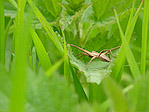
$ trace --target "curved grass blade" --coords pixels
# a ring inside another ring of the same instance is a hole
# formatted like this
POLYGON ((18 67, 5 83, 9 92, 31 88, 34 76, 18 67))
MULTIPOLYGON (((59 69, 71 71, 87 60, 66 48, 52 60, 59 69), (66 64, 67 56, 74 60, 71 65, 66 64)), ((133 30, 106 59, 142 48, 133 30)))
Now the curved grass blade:
POLYGON ((50 67, 52 66, 51 62, 45 49, 43 45, 35 31, 31 28, 30 28, 32 39, 34 43, 37 53, 38 57, 42 67, 43 67, 44 70, 46 70, 50 67))
MULTIPOLYGON (((119 53, 115 62, 115 66, 113 68, 111 75, 113 78, 119 82, 121 81, 122 72, 124 68, 125 60, 125 53, 123 51, 124 47, 123 49, 123 46, 122 46, 119 51, 119 53)), ((139 13, 141 9, 143 2, 141 2, 141 3, 134 16, 135 17, 132 17, 133 13, 133 9, 134 10, 133 8, 128 22, 126 31, 125 35, 125 39, 126 38, 128 43, 129 43, 134 29, 136 23, 139 15, 139 13)), ((135 2, 134 0, 133 5, 135 2)))
POLYGON ((122 45, 124 49, 125 54, 128 62, 130 66, 130 71, 131 69, 132 74, 135 79, 139 76, 140 76, 140 72, 138 68, 137 64, 133 55, 129 47, 127 40, 126 40, 121 27, 119 21, 116 10, 114 10, 116 18, 120 33, 120 36, 122 41, 122 45))
POLYGON ((145 75, 146 66, 146 62, 147 50, 147 42, 148 30, 149 16, 149 6, 148 8, 149 4, 149 0, 145 0, 144 5, 144 12, 143 19, 142 34, 142 47, 141 52, 142 50, 141 55, 141 73, 145 75))
POLYGON ((51 67, 46 71, 47 76, 51 77, 56 70, 61 66, 64 60, 64 58, 61 59, 57 62, 51 67))
POLYGON ((85 91, 84 91, 82 86, 75 73, 71 65, 70 67, 72 74, 73 77, 75 90, 79 97, 80 102, 81 101, 88 100, 87 96, 86 95, 85 91))
MULTIPOLYGON (((109 77, 107 78, 103 81, 103 86, 105 91, 107 95, 110 99, 110 101, 111 105, 114 110, 114 112, 128 112, 128 106, 126 100, 126 98, 125 98, 121 88, 117 85, 119 84, 117 84, 109 77)), ((109 104, 109 100, 108 99, 105 103, 108 105, 109 104)))
POLYGON ((65 37, 62 27, 60 27, 61 29, 62 34, 64 41, 64 56, 66 59, 64 61, 64 76, 66 80, 67 80, 69 85, 70 85, 71 81, 70 74, 70 67, 68 58, 67 49, 65 37))
POLYGON ((35 14, 43 26, 48 35, 49 39, 53 42, 62 55, 63 55, 63 48, 58 38, 50 25, 46 19, 34 4, 32 1, 33 0, 28 0, 28 2, 33 10, 35 14))
POLYGON ((15 0, 9 0, 12 5, 13 5, 17 10, 18 6, 15 0))

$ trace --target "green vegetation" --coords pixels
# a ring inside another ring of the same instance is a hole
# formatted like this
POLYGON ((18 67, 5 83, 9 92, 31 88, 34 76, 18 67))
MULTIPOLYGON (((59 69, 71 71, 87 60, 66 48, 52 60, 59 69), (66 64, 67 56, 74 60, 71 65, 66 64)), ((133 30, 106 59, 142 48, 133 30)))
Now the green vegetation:
POLYGON ((4 0, 0 0, 0 112, 83 112, 149 112, 149 97, 148 93, 149 89, 149 33, 148 35, 149 29, 149 0, 97 0, 4 0), (92 52, 93 51, 99 52, 104 49, 110 49, 118 46, 122 47, 113 51, 114 57, 110 56, 111 62, 104 62, 98 59, 93 60, 87 71, 86 69, 87 65, 91 58, 87 56, 79 58, 80 57, 75 55, 82 52, 76 48, 69 46, 70 43, 92 52))

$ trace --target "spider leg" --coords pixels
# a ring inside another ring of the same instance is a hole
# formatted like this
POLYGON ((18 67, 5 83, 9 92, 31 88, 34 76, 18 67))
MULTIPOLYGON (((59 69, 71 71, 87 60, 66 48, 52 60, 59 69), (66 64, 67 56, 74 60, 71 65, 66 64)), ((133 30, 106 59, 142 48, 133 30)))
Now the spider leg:
POLYGON ((114 56, 111 50, 110 51, 111 54, 114 58, 114 56))
POLYGON ((82 57, 86 55, 82 54, 78 59, 82 58, 82 57))
POLYGON ((88 54, 87 54, 83 52, 75 55, 76 56, 82 55, 77 59, 79 59, 84 56, 88 56, 88 54))
POLYGON ((94 57, 96 56, 92 57, 87 66, 86 70, 87 70, 90 64, 96 57, 94 57))
POLYGON ((77 54, 74 56, 78 56, 82 54, 83 55, 89 55, 83 52, 82 52, 77 54))
POLYGON ((108 52, 107 54, 110 59, 110 54, 108 52))
POLYGON ((102 50, 99 54, 99 56, 105 51, 109 51, 106 49, 102 50))

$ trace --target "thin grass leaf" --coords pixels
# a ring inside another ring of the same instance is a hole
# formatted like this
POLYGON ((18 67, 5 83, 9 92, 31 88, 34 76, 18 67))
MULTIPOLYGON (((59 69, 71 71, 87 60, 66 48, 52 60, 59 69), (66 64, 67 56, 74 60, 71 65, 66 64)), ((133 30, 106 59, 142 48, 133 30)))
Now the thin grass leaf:
POLYGON ((32 49, 32 60, 33 70, 36 71, 36 64, 37 66, 36 57, 36 50, 34 46, 32 49))
POLYGON ((53 42, 62 55, 63 55, 63 48, 58 38, 50 25, 46 19, 34 4, 32 1, 33 0, 28 0, 28 2, 33 10, 35 14, 43 26, 48 35, 49 39, 53 42))
POLYGON ((33 65, 32 62, 33 64, 32 59, 32 55, 30 55, 29 58, 29 65, 31 69, 33 69, 33 65))
POLYGON ((25 86, 26 82, 26 75, 27 59, 27 55, 29 39, 29 30, 28 28, 30 24, 31 17, 29 15, 25 25, 24 24, 24 10, 26 2, 26 0, 18 0, 18 8, 17 12, 16 21, 15 36, 15 67, 12 81, 13 83, 12 91, 11 95, 10 108, 10 112, 23 112, 25 107, 25 96, 26 90, 25 86))
MULTIPOLYGON (((112 71, 111 76, 119 82, 121 81, 122 72, 124 68, 125 60, 125 53, 123 51, 124 47, 123 49, 123 45, 119 51, 119 53, 115 62, 115 66, 114 66, 112 71)), ((125 35, 125 39, 126 38, 128 43, 129 43, 134 29, 136 23, 139 15, 139 13, 141 9, 143 2, 141 2, 141 3, 134 16, 135 17, 132 17, 133 13, 133 9, 134 10, 133 8, 128 22, 126 31, 125 35)), ((134 0, 133 5, 135 2, 134 0)))
POLYGON ((17 10, 18 6, 15 0, 9 0, 12 5, 13 5, 17 10))
MULTIPOLYGON (((115 109, 114 110, 114 112, 128 112, 128 106, 126 100, 126 98, 125 98, 121 88, 118 86, 119 85, 115 83, 112 79, 108 77, 109 78, 106 78, 103 82, 103 86, 105 91, 107 95, 110 99, 111 108, 115 109)), ((109 104, 109 100, 108 99, 105 103, 108 105, 109 104)), ((104 103, 103 105, 105 105, 104 103)), ((108 108, 107 106, 106 108, 108 108)))
POLYGON ((12 22, 12 18, 11 18, 8 23, 5 29, 4 35, 5 37, 5 49, 6 47, 6 43, 9 30, 10 27, 12 22))
POLYGON ((72 74, 73 77, 75 90, 79 97, 80 102, 81 101, 88 100, 87 96, 86 95, 85 91, 84 91, 82 86, 75 73, 72 67, 73 66, 70 66, 72 74))
POLYGON ((104 101, 105 101, 106 98, 105 93, 103 89, 102 84, 99 85, 94 83, 90 83, 89 86, 89 101, 93 103, 93 102, 97 102, 100 103, 104 101))
POLYGON ((67 80, 69 85, 70 85, 71 81, 70 74, 70 67, 68 58, 67 49, 65 37, 64 33, 62 29, 62 27, 60 27, 61 29, 62 34, 64 41, 64 56, 66 59, 64 61, 64 76, 66 80, 67 80))
POLYGON ((5 25, 4 12, 4 0, 0 0, 0 62, 4 64, 5 62, 5 42, 4 31, 5 25))
POLYGON ((51 77, 56 70, 61 66, 64 60, 64 58, 61 59, 57 62, 51 67, 46 71, 47 76, 51 77))
POLYGON ((149 74, 139 77, 139 79, 135 81, 134 85, 133 83, 134 86, 131 90, 127 95, 129 97, 127 97, 130 110, 130 112, 148 112, 149 110, 149 95, 148 97, 149 91, 149 83, 148 78, 149 80, 149 74))
POLYGON ((132 8, 128 22, 126 30, 130 27, 130 24, 133 18, 134 13, 134 9, 136 0, 133 0, 133 3, 132 8))
POLYGON ((144 5, 144 15, 143 19, 142 34, 142 45, 141 52, 142 50, 141 55, 141 73, 145 75, 146 66, 146 62, 147 50, 147 44, 148 30, 149 16, 149 0, 145 0, 144 5))
POLYGON ((129 47, 127 40, 126 40, 121 27, 119 21, 116 11, 117 10, 114 10, 116 18, 120 33, 121 41, 122 39, 122 46, 124 47, 124 51, 128 62, 130 66, 130 71, 131 69, 132 74, 135 79, 139 76, 140 76, 140 72, 138 68, 137 64, 133 55, 129 47))
POLYGON ((37 53, 38 57, 42 67, 43 67, 43 69, 47 70, 48 68, 52 66, 51 62, 45 49, 43 45, 35 31, 31 28, 30 28, 32 39, 34 43, 37 53))
POLYGON ((53 16, 56 18, 59 16, 62 10, 62 6, 61 8, 60 3, 63 1, 61 0, 55 0, 57 1, 53 0, 43 0, 44 3, 48 12, 53 16))

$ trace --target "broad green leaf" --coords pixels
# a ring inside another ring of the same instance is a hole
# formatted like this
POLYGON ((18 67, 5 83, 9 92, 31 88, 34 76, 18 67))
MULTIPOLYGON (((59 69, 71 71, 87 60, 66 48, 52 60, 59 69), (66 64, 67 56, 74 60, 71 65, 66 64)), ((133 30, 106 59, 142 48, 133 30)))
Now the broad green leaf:
POLYGON ((109 0, 92 0, 93 6, 94 15, 98 21, 99 20, 100 20, 101 17, 104 13, 107 8, 108 3, 109 5, 109 0))
MULTIPOLYGON (((103 22, 108 18, 113 18, 114 16, 114 14, 113 9, 116 8, 117 8, 118 12, 119 15, 120 13, 125 11, 129 9, 130 9, 131 3, 132 5, 133 0, 116 0, 110 1, 112 0, 92 0, 93 6, 92 5, 93 9, 93 15, 95 20, 98 21, 103 21, 103 22)), ((141 0, 137 0, 137 2, 139 1, 141 0)))
MULTIPOLYGON (((79 71, 83 72, 85 77, 86 77, 87 81, 87 82, 100 84, 100 83, 102 80, 103 79, 108 76, 111 72, 111 70, 113 66, 113 61, 115 60, 113 60, 109 63, 101 61, 98 59, 93 60, 90 65, 87 71, 86 69, 88 62, 83 62, 75 57, 74 56, 72 53, 72 51, 69 51, 69 52, 68 56, 69 54, 71 64, 78 69, 79 69, 79 71)), ((89 56, 88 58, 90 59, 89 56)))
POLYGON ((51 15, 52 15, 56 18, 60 15, 62 8, 60 5, 60 2, 61 4, 62 0, 55 0, 57 1, 53 0, 43 0, 44 3, 49 13, 51 13, 51 15))
POLYGON ((61 54, 63 54, 63 48, 57 36, 50 25, 46 19, 34 4, 32 1, 33 0, 28 0, 29 3, 32 9, 39 20, 43 26, 47 33, 49 38, 55 45, 61 54))
POLYGON ((72 0, 74 1, 70 0, 65 0, 69 3, 65 3, 65 1, 62 5, 66 8, 66 12, 70 15, 73 15, 78 12, 81 11, 82 8, 85 8, 83 7, 87 5, 86 4, 82 4, 86 1, 84 0, 72 0))
POLYGON ((149 24, 148 26, 149 20, 149 6, 148 8, 149 4, 149 0, 145 0, 144 5, 144 12, 143 19, 142 34, 142 47, 141 52, 142 50, 141 55, 141 73, 145 75, 146 69, 146 61, 147 47, 147 42, 148 34, 148 30, 149 24))
MULTIPOLYGON (((27 77, 27 82, 26 101, 25 108, 24 112, 42 112, 44 109, 44 112, 65 112, 69 111, 70 112, 74 112, 76 107, 77 99, 77 97, 75 93, 73 88, 70 87, 64 79, 58 75, 55 75, 51 78, 47 77, 43 70, 39 72, 38 76, 33 72, 29 69, 28 68, 27 77)), ((9 73, 10 74, 3 70, 5 69, 0 67, 1 74, 2 73, 4 74, 0 75, 0 111, 5 112, 9 109, 8 108, 10 101, 11 89, 12 85, 11 81, 11 74, 9 73)))
POLYGON ((61 77, 57 75, 55 75, 51 78, 49 78, 42 72, 40 72, 38 77, 37 77, 33 74, 28 74, 28 83, 27 100, 28 102, 26 106, 26 112, 35 112, 39 111, 40 112, 44 110, 44 112, 52 112, 50 111, 57 112, 65 112, 67 111, 72 112, 76 103, 77 98, 76 97, 72 88, 68 87, 68 85, 65 80, 61 77))
POLYGON ((140 77, 135 81, 133 89, 128 93, 128 101, 130 102, 128 102, 130 110, 130 112, 148 112, 149 110, 149 94, 148 96, 149 92, 149 80, 148 82, 149 78, 149 74, 145 74, 147 75, 140 77))
POLYGON ((122 45, 124 49, 125 54, 128 62, 129 63, 132 74, 135 79, 140 75, 140 72, 138 68, 137 64, 133 55, 131 51, 128 43, 127 40, 126 40, 120 25, 119 20, 117 15, 116 10, 114 10, 117 21, 117 22, 119 29, 120 33, 121 37, 120 35, 122 41, 122 45))
POLYGON ((38 57, 42 67, 46 70, 50 67, 52 66, 51 62, 45 49, 43 45, 35 31, 31 28, 31 33, 32 39, 34 43, 37 53, 38 57))
POLYGON ((103 82, 103 86, 107 95, 110 99, 111 110, 112 108, 114 111, 115 112, 128 112, 128 107, 125 96, 124 95, 121 88, 118 86, 119 85, 115 83, 113 79, 112 81, 112 79, 108 77, 109 78, 106 78, 103 82))
POLYGON ((72 6, 76 6, 81 4, 85 2, 85 0, 72 0, 74 1, 70 0, 65 0, 72 6))

